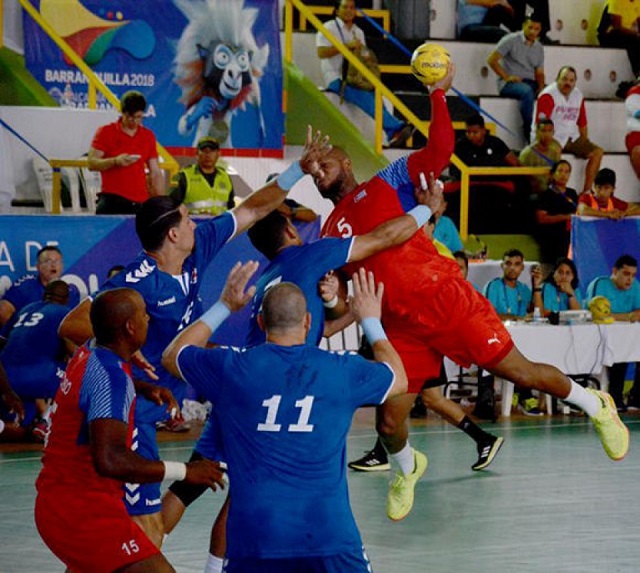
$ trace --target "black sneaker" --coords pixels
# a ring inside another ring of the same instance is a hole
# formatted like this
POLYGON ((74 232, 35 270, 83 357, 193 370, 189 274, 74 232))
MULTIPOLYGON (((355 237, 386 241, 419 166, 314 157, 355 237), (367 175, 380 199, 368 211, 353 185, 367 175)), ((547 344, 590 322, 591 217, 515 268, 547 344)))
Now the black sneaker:
POLYGON ((348 467, 356 471, 370 472, 377 471, 383 471, 390 470, 390 465, 386 453, 377 452, 374 448, 373 450, 366 452, 362 458, 348 463, 348 467))
POLYGON ((484 469, 490 465, 504 442, 504 438, 495 436, 492 436, 490 440, 484 443, 478 445, 478 452, 479 456, 477 462, 471 466, 471 470, 478 471, 484 469))

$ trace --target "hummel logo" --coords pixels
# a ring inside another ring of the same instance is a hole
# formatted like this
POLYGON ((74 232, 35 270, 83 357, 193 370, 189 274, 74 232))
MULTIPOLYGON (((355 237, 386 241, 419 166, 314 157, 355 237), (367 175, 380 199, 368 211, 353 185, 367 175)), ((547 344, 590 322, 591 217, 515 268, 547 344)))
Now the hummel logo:
POLYGON ((150 265, 148 261, 143 261, 138 269, 128 272, 125 279, 127 283, 138 283, 141 279, 146 278, 149 274, 155 270, 155 266, 150 265))
POLYGON ((166 306, 172 304, 173 304, 176 302, 176 298, 177 297, 173 296, 172 297, 163 301, 158 301, 157 306, 160 307, 166 306))

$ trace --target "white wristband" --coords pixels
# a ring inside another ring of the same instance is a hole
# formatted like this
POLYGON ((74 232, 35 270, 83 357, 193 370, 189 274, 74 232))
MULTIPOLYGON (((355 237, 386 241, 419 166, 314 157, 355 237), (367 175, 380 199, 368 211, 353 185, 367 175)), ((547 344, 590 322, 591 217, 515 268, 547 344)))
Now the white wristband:
POLYGON ((169 461, 163 461, 165 468, 163 479, 164 480, 180 481, 186 479, 187 467, 185 463, 169 461))
POLYGON ((409 211, 408 210, 407 214, 413 217, 416 221, 418 228, 422 227, 427 223, 430 218, 432 214, 431 209, 424 205, 418 205, 409 211))
POLYGON ((338 295, 335 295, 331 300, 327 301, 323 301, 323 306, 328 309, 331 309, 337 306, 339 300, 338 295))
POLYGON ((226 320, 231 313, 231 310, 219 299, 212 307, 201 316, 199 320, 206 324, 213 332, 226 320))

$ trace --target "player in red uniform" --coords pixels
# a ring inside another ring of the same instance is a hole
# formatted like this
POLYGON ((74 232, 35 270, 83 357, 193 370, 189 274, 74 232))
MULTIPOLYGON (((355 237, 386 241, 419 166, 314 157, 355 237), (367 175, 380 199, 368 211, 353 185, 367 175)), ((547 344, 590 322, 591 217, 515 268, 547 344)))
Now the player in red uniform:
MULTIPOLYGON (((537 389, 568 401, 585 410, 593 419, 607 454, 614 459, 622 459, 628 450, 628 431, 619 418, 608 394, 589 391, 576 384, 554 367, 530 362, 515 347, 508 332, 491 306, 460 273, 455 262, 440 256, 431 242, 422 234, 417 234, 404 244, 379 253, 360 263, 386 285, 382 319, 389 338, 401 356, 409 379, 408 393, 389 400, 378 409, 377 430, 387 450, 400 467, 389 490, 387 515, 394 520, 405 518, 412 506, 414 485, 427 468, 426 456, 412 449, 408 442, 407 416, 425 380, 437 378, 443 356, 447 356, 464 366, 475 364, 520 386, 537 389)), ((319 164, 317 172, 312 174, 320 194, 334 203, 335 208, 323 226, 323 235, 345 237, 364 234, 383 221, 402 214, 412 197, 402 196, 403 190, 420 186, 423 177, 437 177, 449 162, 454 143, 454 134, 444 95, 453 80, 454 68, 452 64, 448 75, 431 88, 431 124, 426 147, 392 163, 362 185, 355 180, 350 159, 343 150, 336 148, 319 164)))
POLYGON ((51 431, 43 458, 43 467, 36 484, 38 492, 35 509, 36 524, 42 538, 56 556, 64 562, 70 571, 99 573, 124 572, 174 573, 173 568, 143 531, 129 516, 121 496, 124 481, 155 482, 165 479, 182 479, 215 487, 216 482, 222 486, 222 475, 216 464, 207 460, 187 463, 150 461, 131 451, 135 390, 143 391, 148 399, 161 402, 167 398, 166 390, 147 383, 134 387, 129 360, 146 339, 149 318, 142 298, 135 290, 122 288, 101 293, 92 304, 91 321, 96 337, 96 348, 81 347, 70 362, 55 399, 51 431))

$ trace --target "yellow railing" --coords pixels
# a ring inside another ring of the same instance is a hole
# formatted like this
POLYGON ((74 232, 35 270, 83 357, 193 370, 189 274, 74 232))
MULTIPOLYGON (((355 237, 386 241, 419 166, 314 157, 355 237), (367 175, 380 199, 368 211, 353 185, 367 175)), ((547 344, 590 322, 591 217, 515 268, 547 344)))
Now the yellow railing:
MULTIPOLYGON (((382 22, 382 27, 386 32, 390 32, 390 14, 388 10, 368 9, 363 9, 363 12, 368 16, 375 19, 380 19, 382 22)), ((331 6, 307 6, 308 10, 315 15, 332 15, 335 9, 331 6)), ((307 19, 306 14, 300 13, 300 31, 306 31, 307 27, 307 19)))
MULTIPOLYGON (((69 45, 52 27, 33 6, 29 0, 18 0, 22 7, 34 20, 80 71, 88 78, 88 105, 90 109, 97 109, 97 92, 101 93, 116 109, 120 111, 120 103, 117 97, 78 55, 69 45)), ((179 170, 179 165, 163 146, 157 143, 157 151, 164 161, 160 166, 173 174, 179 170)), ((59 194, 59 188, 57 205, 54 201, 53 213, 60 213, 59 194)), ((54 170, 55 178, 55 166, 50 162, 54 170)), ((2 5, 2 0, 0 0, 0 8, 2 5)))
MULTIPOLYGON (((375 86, 375 130, 374 147, 377 153, 382 153, 382 97, 387 98, 402 115, 420 132, 427 138, 429 123, 421 120, 402 102, 349 51, 343 44, 328 31, 307 5, 303 4, 301 0, 286 0, 285 7, 285 41, 284 58, 287 63, 291 63, 293 58, 293 7, 297 8, 303 18, 308 21, 330 41, 332 45, 370 81, 375 86)), ((468 236, 469 180, 470 175, 510 176, 525 175, 539 175, 548 173, 549 169, 545 167, 505 167, 501 168, 485 167, 467 167, 456 155, 452 155, 451 162, 461 171, 461 190, 459 230, 462 239, 466 240, 468 236)), ((409 65, 380 65, 382 73, 411 73, 409 65)), ((454 129, 464 129, 464 122, 454 122, 454 129)), ((495 124, 486 124, 490 132, 495 133, 495 124)))
MULTIPOLYGON (((53 170, 52 177, 52 205, 51 214, 61 214, 61 168, 67 167, 80 168, 89 168, 88 159, 47 159, 53 170)), ((168 171, 170 178, 175 172, 174 168, 163 162, 159 162, 158 166, 162 169, 168 171)))

